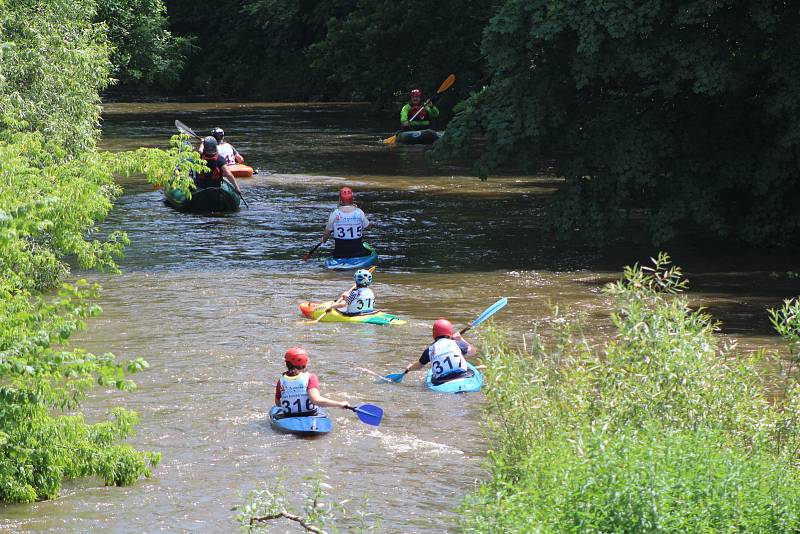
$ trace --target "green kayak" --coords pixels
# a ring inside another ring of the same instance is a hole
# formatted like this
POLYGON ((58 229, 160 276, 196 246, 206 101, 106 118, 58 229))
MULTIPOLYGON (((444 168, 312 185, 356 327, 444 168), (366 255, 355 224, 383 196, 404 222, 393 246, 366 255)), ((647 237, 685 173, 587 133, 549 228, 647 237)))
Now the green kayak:
POLYGON ((164 189, 166 203, 178 211, 204 213, 219 212, 230 212, 239 210, 241 198, 229 181, 223 180, 220 187, 215 187, 193 190, 190 198, 182 191, 178 189, 173 189, 168 186, 164 189))

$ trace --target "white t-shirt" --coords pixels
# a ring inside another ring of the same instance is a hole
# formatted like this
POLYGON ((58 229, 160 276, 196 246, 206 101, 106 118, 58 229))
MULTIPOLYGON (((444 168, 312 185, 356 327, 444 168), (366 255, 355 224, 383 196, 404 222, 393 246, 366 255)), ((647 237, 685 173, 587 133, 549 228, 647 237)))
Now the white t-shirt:
POLYGON ((218 144, 218 148, 217 148, 219 156, 224 159, 227 165, 231 165, 236 164, 235 151, 231 144, 224 142, 218 144))
POLYGON ((342 239, 346 240, 361 239, 363 235, 363 230, 370 224, 364 213, 360 208, 355 208, 351 211, 346 211, 342 208, 337 208, 330 215, 326 227, 326 231, 332 232, 333 239, 342 239))

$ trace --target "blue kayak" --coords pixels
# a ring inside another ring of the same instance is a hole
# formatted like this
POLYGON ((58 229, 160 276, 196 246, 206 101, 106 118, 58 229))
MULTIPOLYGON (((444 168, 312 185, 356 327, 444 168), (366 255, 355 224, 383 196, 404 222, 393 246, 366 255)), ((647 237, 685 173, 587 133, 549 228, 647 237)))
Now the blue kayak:
POLYGON ((364 268, 368 268, 377 262, 378 255, 374 248, 367 243, 363 243, 364 248, 370 251, 370 255, 366 256, 347 258, 337 258, 333 257, 326 259, 324 263, 326 268, 334 270, 348 270, 364 268))
POLYGON ((282 417, 283 413, 282 408, 277 406, 273 406, 270 411, 270 416, 271 426, 276 430, 289 433, 304 435, 324 434, 329 433, 332 429, 332 423, 325 412, 318 408, 317 415, 311 416, 289 417, 282 417))
POLYGON ((476 392, 480 390, 483 384, 483 376, 471 363, 467 362, 469 376, 465 377, 457 377, 435 385, 432 381, 432 369, 429 369, 426 379, 426 386, 430 389, 437 392, 444 393, 476 392))

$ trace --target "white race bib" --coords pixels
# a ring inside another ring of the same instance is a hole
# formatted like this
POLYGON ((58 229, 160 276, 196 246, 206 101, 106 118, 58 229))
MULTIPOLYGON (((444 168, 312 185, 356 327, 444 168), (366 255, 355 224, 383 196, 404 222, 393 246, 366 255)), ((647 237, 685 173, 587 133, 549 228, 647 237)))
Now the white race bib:
POLYGON ((369 288, 357 288, 351 295, 354 299, 347 305, 346 313, 352 315, 374 312, 374 305, 375 297, 373 291, 369 288))
POLYGON ((317 406, 311 402, 307 392, 310 375, 307 371, 294 377, 289 377, 283 374, 280 379, 280 405, 283 409, 283 411, 286 415, 315 411, 317 406))
POLYGON ((431 345, 428 350, 434 379, 449 374, 455 370, 461 369, 465 371, 468 369, 460 348, 456 342, 449 338, 440 338, 431 345))
POLYGON ((334 212, 334 218, 332 226, 332 236, 336 239, 350 240, 357 239, 361 239, 363 235, 362 211, 357 209, 349 213, 345 213, 338 209, 334 212))

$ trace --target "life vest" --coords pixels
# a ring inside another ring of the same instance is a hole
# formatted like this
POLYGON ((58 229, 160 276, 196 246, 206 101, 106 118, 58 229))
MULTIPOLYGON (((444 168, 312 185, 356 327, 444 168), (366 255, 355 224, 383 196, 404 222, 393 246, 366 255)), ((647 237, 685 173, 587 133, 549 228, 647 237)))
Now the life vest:
POLYGON ((310 375, 307 371, 295 376, 282 375, 279 381, 280 385, 280 404, 285 414, 297 414, 316 411, 317 407, 312 402, 308 396, 308 386, 310 375))
POLYGON ((424 106, 419 106, 411 105, 408 114, 408 119, 410 122, 424 121, 428 119, 428 112, 424 108, 424 106), (418 110, 422 110, 416 116, 413 121, 412 121, 412 117, 414 117, 418 110))
POLYGON ((362 221, 363 213, 361 209, 357 207, 353 212, 346 213, 337 208, 334 212, 334 220, 332 226, 332 235, 335 240, 349 240, 362 239, 363 233, 362 221))
POLYGON ((468 370, 466 361, 462 354, 461 349, 454 340, 446 337, 441 337, 428 347, 428 351, 434 379, 442 377, 450 374, 463 372, 468 370))
POLYGON ((217 153, 219 157, 223 158, 227 165, 231 165, 236 164, 235 150, 231 144, 226 142, 218 144, 217 153))
POLYGON ((222 172, 221 168, 225 163, 220 158, 219 152, 210 158, 203 156, 207 166, 210 168, 210 172, 199 173, 198 177, 201 180, 216 182, 222 182, 222 172))
POLYGON ((369 287, 356 288, 347 298, 348 304, 345 314, 354 315, 374 312, 374 305, 375 297, 373 292, 369 287))

